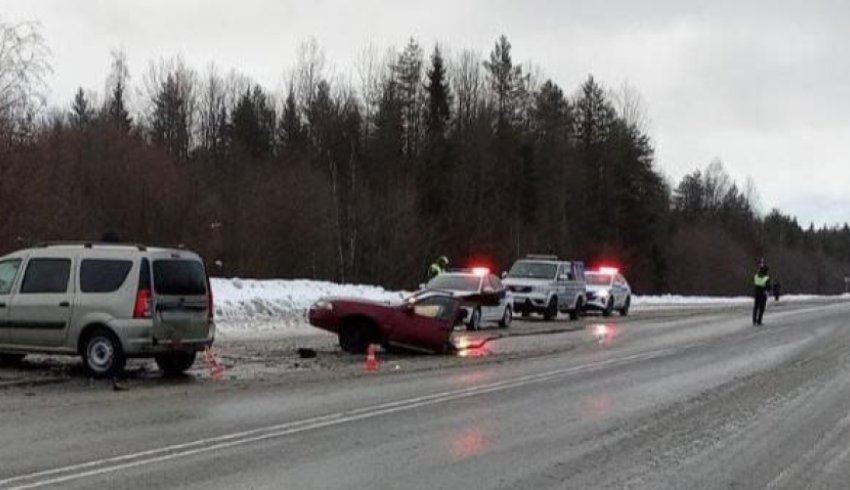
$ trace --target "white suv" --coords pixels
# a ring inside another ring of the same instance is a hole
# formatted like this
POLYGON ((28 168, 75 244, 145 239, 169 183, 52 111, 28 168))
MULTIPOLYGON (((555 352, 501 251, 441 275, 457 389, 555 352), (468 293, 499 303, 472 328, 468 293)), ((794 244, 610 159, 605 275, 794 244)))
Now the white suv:
POLYGON ((164 372, 174 374, 187 370, 194 362, 197 353, 214 343, 214 331, 212 295, 204 264, 197 254, 184 250, 145 247, 141 245, 75 243, 71 244, 47 244, 19 251, 0 258, 0 362, 17 362, 28 353, 37 353, 80 355, 86 368, 95 376, 109 376, 123 369, 126 358, 153 357, 164 372))
POLYGON ((568 313, 572 321, 579 318, 586 302, 586 286, 583 261, 563 261, 554 256, 529 255, 524 259, 518 260, 505 275, 504 283, 513 294, 515 312, 527 317, 533 312, 542 313, 546 320, 553 320, 559 312, 568 313))

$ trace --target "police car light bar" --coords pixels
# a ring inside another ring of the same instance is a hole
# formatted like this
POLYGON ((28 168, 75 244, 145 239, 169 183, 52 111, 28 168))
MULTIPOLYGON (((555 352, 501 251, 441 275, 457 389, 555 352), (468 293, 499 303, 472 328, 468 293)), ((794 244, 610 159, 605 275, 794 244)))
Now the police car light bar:
POLYGON ((614 267, 600 267, 599 270, 600 273, 610 275, 615 275, 619 273, 619 269, 614 267))
POLYGON ((483 267, 475 267, 473 268, 472 269, 472 273, 477 276, 484 276, 489 274, 490 272, 489 268, 483 267))
POLYGON ((527 254, 525 258, 527 259, 536 260, 559 260, 557 255, 537 254, 527 254))

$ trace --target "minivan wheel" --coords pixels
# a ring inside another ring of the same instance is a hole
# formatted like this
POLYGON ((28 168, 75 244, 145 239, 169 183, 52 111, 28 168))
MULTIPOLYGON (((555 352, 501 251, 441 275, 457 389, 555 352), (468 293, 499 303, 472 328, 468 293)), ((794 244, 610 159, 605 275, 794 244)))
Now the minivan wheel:
POLYGON ((108 330, 101 328, 92 332, 86 337, 81 354, 84 365, 91 375, 98 378, 110 376, 118 373, 124 368, 126 361, 120 342, 114 334, 108 330))
POLYGON ((196 351, 187 352, 185 351, 176 351, 158 355, 154 358, 156 363, 165 376, 174 376, 182 374, 190 368, 191 368, 195 361, 197 353, 196 351))
POLYGON ((5 366, 13 366, 20 363, 24 358, 27 354, 0 354, 0 365, 5 366))

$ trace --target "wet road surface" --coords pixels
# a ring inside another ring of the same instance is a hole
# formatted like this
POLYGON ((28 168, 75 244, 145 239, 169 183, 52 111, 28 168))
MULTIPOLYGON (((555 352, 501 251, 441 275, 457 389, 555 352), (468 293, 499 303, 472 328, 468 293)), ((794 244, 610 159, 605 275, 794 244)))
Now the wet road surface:
POLYGON ((850 303, 789 306, 770 312, 764 327, 751 326, 745 308, 717 308, 609 319, 593 318, 547 333, 539 323, 516 324, 512 333, 538 333, 495 340, 467 358, 387 358, 379 374, 363 374, 356 359, 343 362, 343 368, 296 374, 276 380, 239 379, 219 384, 191 377, 169 381, 143 378, 126 391, 113 391, 101 382, 76 381, 65 386, 43 386, 0 390, 0 488, 423 488, 847 488, 850 469, 850 303))

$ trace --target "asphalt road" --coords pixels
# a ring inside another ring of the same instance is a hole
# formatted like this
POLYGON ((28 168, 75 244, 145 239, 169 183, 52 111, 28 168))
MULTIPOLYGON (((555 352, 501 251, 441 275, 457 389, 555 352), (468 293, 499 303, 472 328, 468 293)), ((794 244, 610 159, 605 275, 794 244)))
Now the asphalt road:
MULTIPOLYGON (((850 470, 850 302, 787 307, 769 312, 764 327, 752 327, 743 308, 714 309, 610 320, 605 337, 598 341, 592 336, 600 319, 585 320, 584 327, 563 333, 520 336, 494 341, 477 356, 409 372, 384 368, 378 375, 347 371, 335 376, 290 376, 279 382, 213 382, 145 380, 127 391, 112 391, 99 382, 90 386, 15 388, 0 391, 0 488, 234 488, 351 489, 442 488, 848 488, 850 470)), ((513 331, 540 329, 538 324, 516 324, 513 331)))

